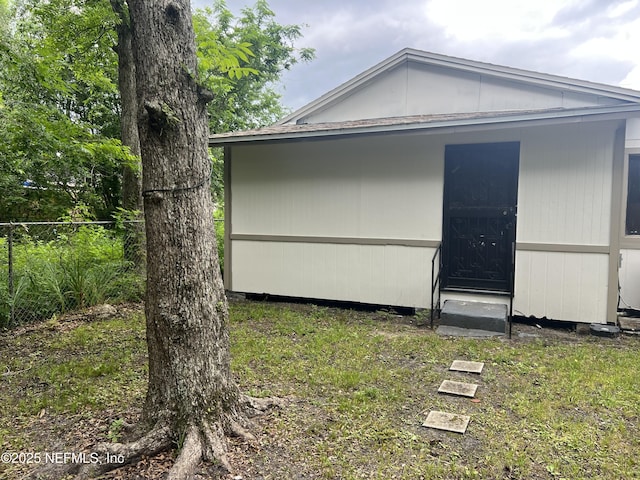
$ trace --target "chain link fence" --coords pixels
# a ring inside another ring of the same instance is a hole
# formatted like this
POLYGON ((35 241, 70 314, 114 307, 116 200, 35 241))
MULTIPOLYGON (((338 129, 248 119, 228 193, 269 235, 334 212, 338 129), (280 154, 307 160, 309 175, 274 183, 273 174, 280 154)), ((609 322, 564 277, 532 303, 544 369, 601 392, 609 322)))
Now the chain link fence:
MULTIPOLYGON (((142 300, 144 293, 146 276, 145 267, 146 263, 144 229, 144 222, 126 221, 122 222, 46 222, 0 223, 0 330, 49 318, 56 314, 104 303, 114 303, 142 300)), ((224 259, 224 218, 220 213, 214 221, 221 267, 224 259)))
POLYGON ((30 223, 0 223, 0 328, 7 328, 48 318, 55 314, 107 302, 135 301, 141 299, 144 291, 145 274, 144 269, 144 226, 142 222, 34 222, 30 223))

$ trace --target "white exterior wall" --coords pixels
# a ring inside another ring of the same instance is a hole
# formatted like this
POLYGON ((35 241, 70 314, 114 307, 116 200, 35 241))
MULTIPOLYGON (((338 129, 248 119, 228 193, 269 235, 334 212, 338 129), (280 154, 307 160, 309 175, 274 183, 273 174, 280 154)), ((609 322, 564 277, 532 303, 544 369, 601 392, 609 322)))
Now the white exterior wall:
POLYGON ((628 149, 640 149, 640 118, 631 118, 627 120, 626 127, 626 140, 625 147, 628 149))
POLYGON ((354 301, 364 303, 418 307, 429 305, 430 263, 435 249, 389 245, 364 245, 234 241, 233 246, 234 265, 233 269, 234 289, 238 291, 308 298, 354 301))
MULTIPOLYGON (((620 296, 621 301, 619 305, 623 308, 629 308, 640 309, 640 237, 635 236, 625 237, 626 197, 627 182, 625 180, 622 194, 623 194, 622 230, 621 234, 626 242, 635 248, 623 248, 621 251, 621 260, 619 272, 620 296)), ((632 118, 627 120, 626 125, 626 136, 625 147, 628 154, 640 154, 640 118, 632 118)))
POLYGON ((232 233, 309 236, 439 240, 441 235, 442 214, 441 210, 444 144, 434 141, 426 142, 418 137, 396 138, 370 137, 366 139, 253 146, 234 149, 231 169, 232 191, 232 233))
POLYGON ((605 253, 586 253, 553 251, 573 246, 590 248, 594 251, 607 250, 610 243, 613 150, 616 122, 569 125, 560 129, 542 128, 528 131, 526 140, 521 145, 517 239, 519 247, 516 257, 516 269, 514 307, 517 313, 553 319, 595 323, 606 323, 609 254, 605 253), (538 248, 548 243, 550 251, 526 251, 527 243, 538 248))
POLYGON ((593 123, 589 124, 579 124, 557 128, 541 128, 527 132, 527 140, 521 144, 521 157, 518 196, 518 220, 517 241, 521 243, 540 243, 606 246, 610 241, 610 225, 613 146, 616 124, 593 123))
POLYGON ((410 135, 233 147, 231 169, 232 291, 422 307, 430 305, 431 258, 435 250, 431 246, 357 245, 371 239, 434 241, 441 240, 444 155, 445 144, 521 141, 515 307, 520 314, 564 320, 591 322, 606 322, 607 276, 609 236, 613 142, 616 122, 608 122, 435 136, 410 135), (588 249, 585 253, 555 251, 578 246, 588 249), (269 240, 245 239, 246 235, 271 235, 269 240), (346 239, 353 244, 330 243, 330 238, 346 239), (549 251, 531 251, 547 244, 549 251), (318 243, 307 237, 321 237, 318 243), (592 246, 597 253, 587 253, 592 246))
POLYGON ((546 317, 550 319, 592 323, 606 323, 607 304, 608 270, 609 255, 555 252, 519 251, 516 256, 516 293, 514 299, 514 313, 541 318, 546 317))
POLYGON ((558 108, 570 108, 622 103, 614 99, 553 88, 542 87, 498 78, 487 75, 431 65, 408 62, 377 76, 370 82, 353 91, 346 97, 340 97, 338 102, 305 117, 307 123, 329 122, 410 115, 480 112, 558 108))
POLYGON ((640 250, 632 249, 621 249, 621 265, 619 273, 621 308, 631 308, 640 310, 640 250))
POLYGON ((237 291, 408 306, 425 306, 430 303, 431 261, 435 248, 394 245, 367 245, 322 243, 331 238, 363 240, 376 239, 437 241, 441 238, 444 146, 441 142, 418 137, 394 138, 378 137, 327 142, 313 142, 237 148, 233 150, 231 170, 232 186, 232 233, 242 235, 263 235, 321 237, 320 242, 258 241, 232 240, 232 289, 237 291))

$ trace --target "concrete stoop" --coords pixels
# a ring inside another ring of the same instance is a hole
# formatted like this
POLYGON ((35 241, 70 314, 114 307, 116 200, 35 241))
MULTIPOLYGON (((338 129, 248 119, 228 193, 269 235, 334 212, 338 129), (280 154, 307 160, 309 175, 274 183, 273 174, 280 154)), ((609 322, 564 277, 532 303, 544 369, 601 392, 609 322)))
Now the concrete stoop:
POLYGON ((443 326, 482 331, 495 332, 502 334, 506 332, 508 321, 508 310, 506 305, 502 304, 477 302, 454 300, 446 300, 441 311, 440 320, 440 325, 443 326))

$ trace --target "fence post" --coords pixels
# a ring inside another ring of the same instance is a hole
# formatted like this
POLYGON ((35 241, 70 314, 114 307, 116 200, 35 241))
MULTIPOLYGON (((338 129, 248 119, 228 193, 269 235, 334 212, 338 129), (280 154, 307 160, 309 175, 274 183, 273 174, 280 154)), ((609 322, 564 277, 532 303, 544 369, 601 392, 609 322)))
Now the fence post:
POLYGON ((8 284, 10 304, 10 320, 9 324, 10 326, 14 325, 15 316, 14 295, 13 260, 13 223, 11 222, 9 223, 8 246, 8 284))

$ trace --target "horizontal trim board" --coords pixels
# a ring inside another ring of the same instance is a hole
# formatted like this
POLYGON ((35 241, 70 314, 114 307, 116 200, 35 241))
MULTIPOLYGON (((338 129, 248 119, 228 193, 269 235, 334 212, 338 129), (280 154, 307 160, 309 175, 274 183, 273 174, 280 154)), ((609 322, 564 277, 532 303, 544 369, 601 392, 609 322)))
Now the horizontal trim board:
POLYGON ((532 243, 516 242, 516 251, 529 251, 550 252, 573 253, 598 254, 610 254, 610 247, 607 245, 592 245, 570 244, 559 244, 537 243, 532 243))
POLYGON ((620 241, 620 248, 625 249, 640 249, 640 237, 636 237, 624 236, 620 241))
MULTIPOLYGON (((242 234, 235 233, 230 235, 231 240, 265 242, 307 243, 326 244, 380 245, 391 245, 430 248, 437 248, 441 242, 437 240, 407 239, 381 238, 347 237, 306 236, 286 235, 242 234)), ((517 242, 517 250, 522 251, 531 251, 577 253, 609 254, 609 246, 605 245, 548 244, 546 243, 523 243, 517 242)))
POLYGON ((440 244, 440 241, 432 240, 408 239, 378 238, 344 237, 301 236, 287 235, 271 235, 249 234, 230 234, 231 240, 253 241, 264 242, 281 242, 304 243, 339 244, 372 245, 391 245, 417 247, 437 248, 440 244))

